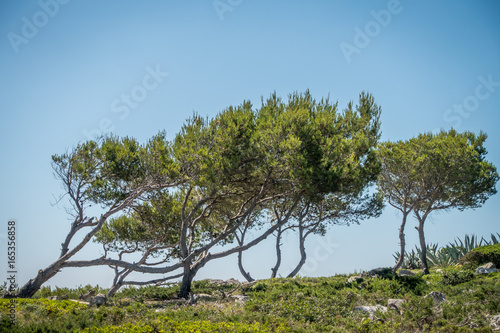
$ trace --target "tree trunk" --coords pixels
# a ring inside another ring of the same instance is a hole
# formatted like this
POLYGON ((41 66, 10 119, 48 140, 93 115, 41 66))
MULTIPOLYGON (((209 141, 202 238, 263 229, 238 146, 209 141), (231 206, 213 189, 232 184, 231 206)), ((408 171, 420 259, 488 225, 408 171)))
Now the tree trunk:
POLYGON ((426 250, 427 250, 425 241, 424 232, 424 219, 418 218, 419 222, 419 226, 418 228, 419 238, 421 250, 421 259, 422 271, 424 275, 430 274, 429 273, 429 271, 427 261, 427 257, 426 250))
POLYGON ((243 251, 239 251, 238 254, 238 265, 240 272, 247 281, 250 282, 254 281, 255 280, 251 277, 249 272, 246 272, 243 266, 242 261, 242 255, 243 251))
POLYGON ((281 243, 280 245, 282 230, 280 226, 277 231, 275 249, 276 247, 276 255, 277 257, 275 266, 272 268, 271 269, 272 273, 271 274, 271 278, 275 278, 281 264, 281 248, 280 250, 281 243))
POLYGON ((301 258, 298 264, 295 268, 291 273, 289 273, 287 277, 290 278, 294 277, 300 270, 305 263, 307 258, 305 246, 305 238, 307 238, 303 235, 303 231, 301 227, 299 230, 299 246, 301 257, 301 258))
POLYGON ((22 298, 30 298, 40 289, 43 284, 58 273, 61 266, 61 262, 55 262, 44 270, 39 270, 38 274, 34 279, 30 279, 18 292, 15 297, 22 298))
POLYGON ((399 258, 397 262, 393 268, 393 271, 396 272, 402 265, 404 261, 405 251, 405 236, 404 231, 407 218, 409 212, 405 213, 403 213, 403 216, 402 223, 399 229, 400 249, 400 254, 399 258))
POLYGON ((189 295, 191 291, 191 287, 192 281, 196 273, 196 270, 192 269, 190 263, 186 263, 184 266, 184 272, 182 281, 179 294, 178 297, 181 298, 189 299, 189 295))

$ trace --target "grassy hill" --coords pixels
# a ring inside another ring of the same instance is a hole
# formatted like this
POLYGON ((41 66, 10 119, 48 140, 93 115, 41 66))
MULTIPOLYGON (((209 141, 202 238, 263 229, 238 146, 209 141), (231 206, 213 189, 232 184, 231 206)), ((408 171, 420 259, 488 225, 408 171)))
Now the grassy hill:
POLYGON ((97 308, 71 300, 88 291, 91 287, 83 287, 77 290, 42 288, 33 299, 18 299, 15 304, 16 324, 12 325, 8 317, 11 304, 9 299, 0 299, 0 332, 337 332, 493 332, 496 327, 493 317, 500 314, 500 273, 478 275, 461 267, 432 272, 427 276, 399 276, 383 270, 357 278, 344 276, 263 280, 248 284, 228 284, 206 280, 195 282, 193 288, 194 295, 191 301, 177 300, 176 296, 179 286, 150 286, 138 288, 124 288, 104 305, 97 308), (431 297, 424 297, 435 290, 446 295, 446 301, 439 303, 431 297), (363 311, 361 306, 378 306, 374 313, 363 311), (388 306, 389 299, 399 299, 396 306, 388 306), (68 300, 51 300, 47 298, 57 295, 68 300))

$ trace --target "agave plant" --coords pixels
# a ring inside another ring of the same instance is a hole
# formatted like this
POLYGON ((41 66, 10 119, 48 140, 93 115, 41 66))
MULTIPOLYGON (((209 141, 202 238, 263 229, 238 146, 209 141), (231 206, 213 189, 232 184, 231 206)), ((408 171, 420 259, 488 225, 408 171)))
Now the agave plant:
MULTIPOLYGON (((482 236, 480 240, 475 234, 470 235, 465 235, 464 239, 455 239, 454 243, 450 243, 445 247, 439 248, 438 244, 428 244, 426 248, 427 254, 428 266, 433 267, 444 268, 458 264, 458 260, 473 249, 481 246, 497 244, 500 242, 500 233, 492 234, 490 235, 491 241, 486 240, 482 236)), ((412 249, 411 252, 405 252, 404 260, 401 267, 405 269, 417 269, 421 267, 420 257, 421 253, 420 249, 416 247, 416 251, 412 249)), ((393 256, 397 262, 399 256, 399 252, 396 252, 393 256)))
POLYGON ((453 251, 450 251, 448 247, 444 248, 438 248, 437 244, 431 245, 431 247, 427 249, 427 258, 429 267, 434 267, 443 268, 456 265, 457 261, 455 260, 454 255, 452 255, 453 251))
MULTIPOLYGON (((418 252, 415 252, 412 248, 411 252, 405 252, 403 263, 402 262, 401 268, 406 269, 417 269, 421 267, 420 263, 420 256, 418 252)), ((393 256, 397 262, 399 258, 400 254, 399 252, 396 252, 393 256)))

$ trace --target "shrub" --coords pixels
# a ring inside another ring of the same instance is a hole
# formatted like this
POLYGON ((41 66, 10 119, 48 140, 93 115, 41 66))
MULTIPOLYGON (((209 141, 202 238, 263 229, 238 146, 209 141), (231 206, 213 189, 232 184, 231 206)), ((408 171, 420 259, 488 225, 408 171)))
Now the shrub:
POLYGON ((474 278, 474 272, 470 270, 450 270, 452 271, 445 272, 442 278, 441 283, 445 285, 452 285, 452 286, 456 285, 470 281, 474 278))
POLYGON ((489 245, 480 247, 473 250, 468 253, 460 259, 459 263, 465 266, 470 267, 476 267, 486 263, 490 262, 494 263, 497 267, 500 267, 500 244, 493 245, 489 245))

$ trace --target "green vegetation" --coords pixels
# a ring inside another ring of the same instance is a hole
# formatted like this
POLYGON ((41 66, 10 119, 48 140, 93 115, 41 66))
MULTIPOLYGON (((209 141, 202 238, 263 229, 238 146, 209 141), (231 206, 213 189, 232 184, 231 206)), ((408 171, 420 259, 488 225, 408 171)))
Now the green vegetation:
POLYGON ((404 232, 408 215, 412 212, 418 223, 417 231, 419 235, 420 255, 420 264, 424 274, 429 274, 429 269, 424 229, 425 222, 430 214, 437 211, 444 211, 455 208, 461 211, 481 207, 491 195, 497 194, 495 186, 499 178, 496 167, 485 159, 487 152, 483 145, 487 137, 485 133, 481 132, 477 135, 471 132, 459 133, 452 129, 435 134, 424 133, 405 141, 387 142, 380 144, 377 151, 377 156, 382 165, 377 185, 379 191, 390 205, 402 212, 402 222, 399 230, 400 246, 400 256, 394 268, 395 271, 402 265, 405 248, 405 237, 404 232))
MULTIPOLYGON (((480 265, 489 262, 495 262, 497 267, 500 267, 498 263, 494 261, 495 254, 489 254, 487 257, 482 254, 484 250, 480 249, 486 245, 494 245, 499 243, 498 240, 500 234, 491 234, 491 241, 488 241, 484 238, 479 239, 477 236, 473 235, 472 236, 466 235, 463 240, 458 238, 453 242, 444 247, 439 247, 438 244, 427 244, 426 249, 429 268, 445 268, 469 262, 468 266, 475 268, 480 265), (470 253, 473 249, 475 253, 470 253), (462 258, 467 255, 465 259, 462 258)), ((416 269, 421 268, 421 250, 417 247, 409 252, 405 252, 401 266, 404 269, 416 269)), ((397 262, 401 257, 400 252, 396 252, 393 256, 397 262)), ((486 252, 492 252, 488 250, 486 252)))
MULTIPOLYGON (((211 295, 213 297, 190 305, 175 298, 180 289, 179 283, 168 286, 128 287, 121 290, 104 305, 98 308, 68 300, 59 301, 40 298, 16 300, 16 324, 12 325, 7 318, 9 299, 0 299, 1 322, 0 332, 161 332, 381 332, 492 332, 489 318, 500 313, 500 273, 484 275, 474 275, 471 271, 458 268, 447 268, 441 274, 431 271, 431 275, 398 276, 389 269, 382 269, 370 274, 363 274, 363 279, 347 284, 348 276, 312 278, 276 278, 239 286, 211 283, 207 280, 194 281, 193 292, 211 295), (366 305, 379 305, 387 307, 389 299, 400 299, 405 302, 398 309, 388 308, 387 312, 376 311, 372 318, 355 307, 366 305), (439 305, 429 297, 424 297, 432 291, 440 291, 446 295, 447 301, 439 305), (250 300, 243 304, 230 299, 230 292, 248 295, 250 300)), ((50 290, 44 287, 34 297, 59 295, 63 289, 50 290)), ((87 286, 74 290, 63 290, 70 295, 76 295, 91 287, 87 286)))
POLYGON ((468 253, 462 258, 460 259, 460 263, 469 266, 474 266, 476 267, 483 264, 490 262, 494 263, 498 267, 500 268, 500 244, 495 244, 493 245, 489 245, 480 247, 473 250, 468 253))

